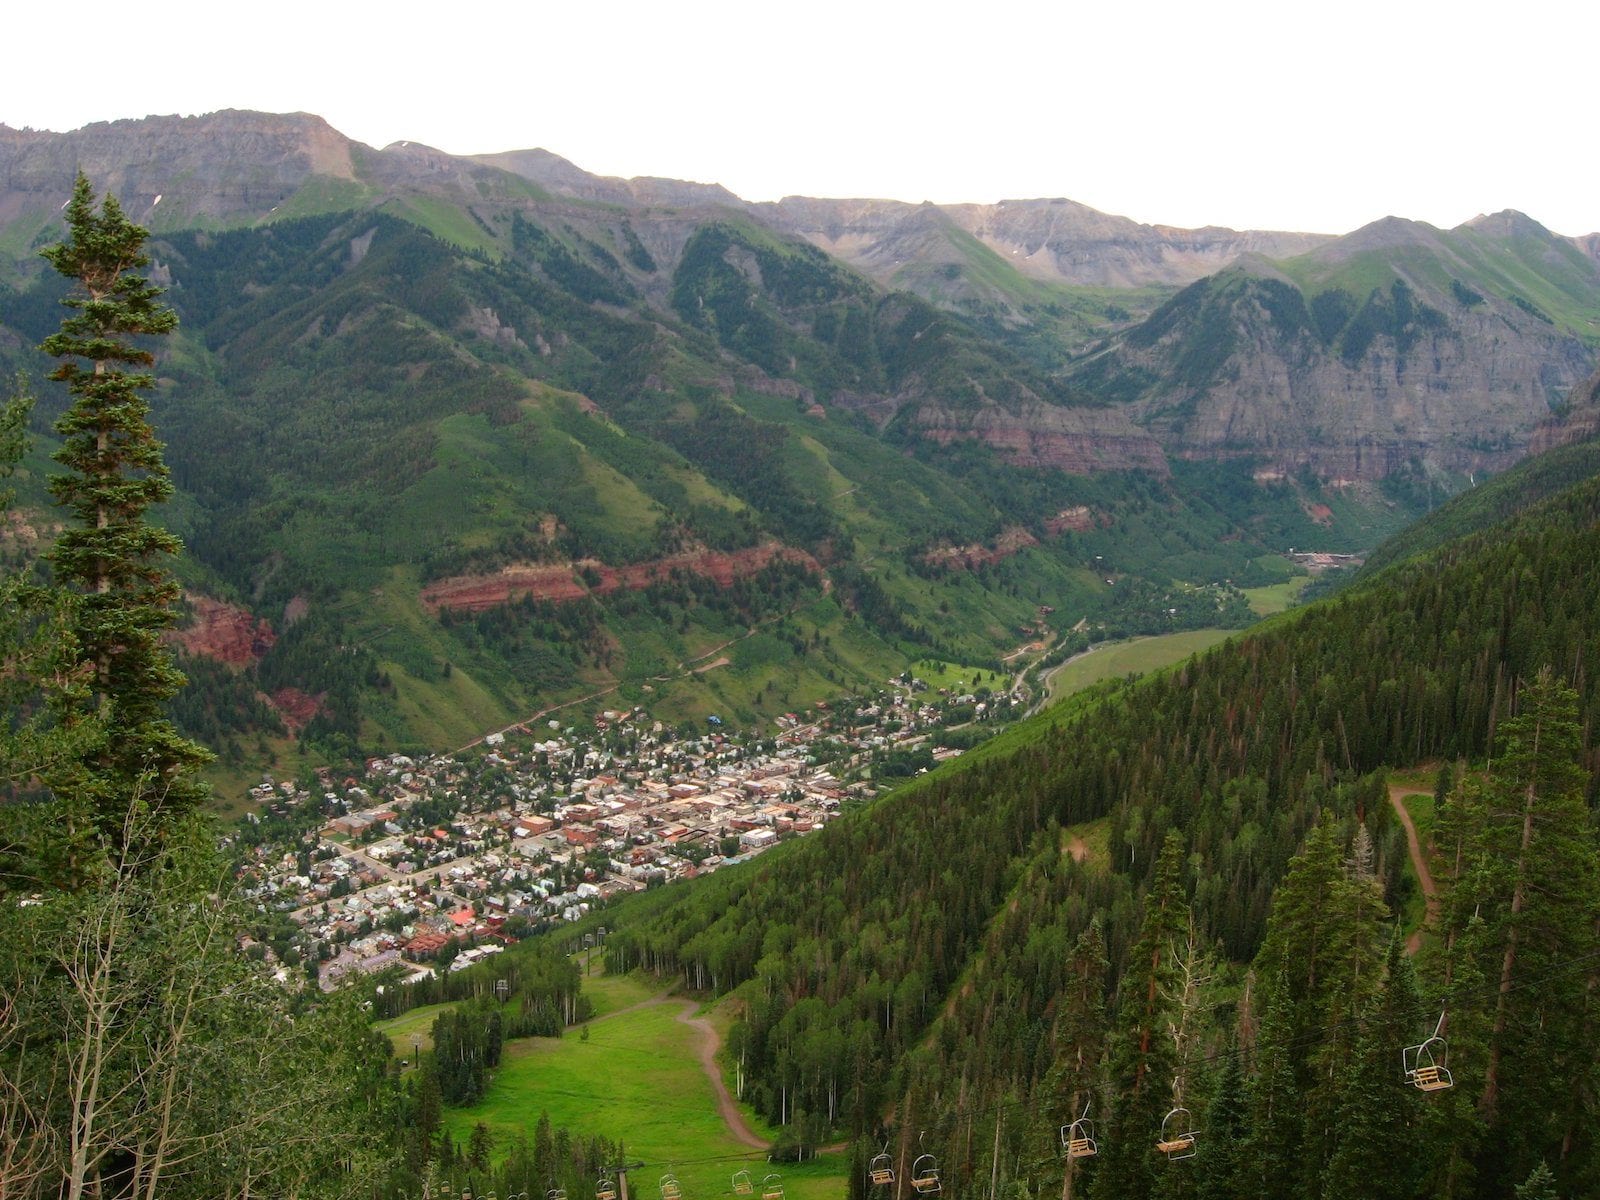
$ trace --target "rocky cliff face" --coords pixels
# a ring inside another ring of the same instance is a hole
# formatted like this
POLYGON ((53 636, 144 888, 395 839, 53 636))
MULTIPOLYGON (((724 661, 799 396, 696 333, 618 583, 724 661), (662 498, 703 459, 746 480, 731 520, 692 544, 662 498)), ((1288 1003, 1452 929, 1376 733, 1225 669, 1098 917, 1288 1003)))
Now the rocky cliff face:
POLYGON ((1550 414, 1552 398, 1566 389, 1592 359, 1576 339, 1549 337, 1542 327, 1517 329, 1504 314, 1462 314, 1451 328, 1428 333, 1407 346, 1386 338, 1353 363, 1320 347, 1308 333, 1287 340, 1258 325, 1243 336, 1223 369, 1224 378, 1211 386, 1150 397, 1133 407, 1134 418, 1172 453, 1188 458, 1259 454, 1285 472, 1304 465, 1327 478, 1381 478, 1415 457, 1451 470, 1500 470, 1522 454, 1535 427, 1550 414))
POLYGON ((1327 235, 1206 228, 1195 230, 1142 224, 1065 199, 1010 200, 991 205, 914 205, 891 201, 790 198, 754 208, 775 226, 803 237, 884 283, 897 284, 910 264, 925 261, 929 251, 953 263, 963 257, 960 245, 952 243, 951 230, 967 234, 1027 277, 1075 286, 1122 287, 1187 284, 1229 265, 1246 253, 1282 257, 1303 253, 1332 239, 1327 235), (935 213, 943 222, 929 223, 935 213))
POLYGON ((1600 368, 1575 388, 1562 409, 1535 429, 1528 445, 1528 454, 1537 454, 1555 447, 1600 437, 1600 368))
POLYGON ((1323 478, 1379 479, 1414 459, 1459 472, 1501 469, 1526 452, 1536 429, 1594 366, 1595 348, 1577 333, 1600 311, 1600 270, 1567 239, 1551 234, 1521 214, 1494 214, 1452 231, 1388 218, 1293 261, 1247 260, 1186 290, 1074 370, 1072 380, 1087 391, 1125 403, 1134 423, 1152 433, 1169 455, 1191 458, 1259 457, 1273 473, 1309 467, 1323 478))
POLYGON ((293 195, 314 175, 348 183, 357 181, 364 149, 311 114, 268 114, 230 110, 195 118, 171 116, 97 123, 65 134, 0 129, 0 221, 11 220, 27 211, 56 211, 70 193, 74 178, 81 169, 99 188, 112 191, 132 218, 160 229, 264 215, 293 195))
POLYGON ((967 411, 928 403, 917 406, 905 422, 918 438, 944 445, 967 440, 980 441, 994 449, 1002 460, 1019 467, 1056 469, 1075 474, 1094 474, 1109 471, 1137 470, 1165 478, 1170 470, 1160 442, 1131 421, 1125 411, 1097 408, 1066 408, 1037 401, 1006 407, 987 403, 967 411))

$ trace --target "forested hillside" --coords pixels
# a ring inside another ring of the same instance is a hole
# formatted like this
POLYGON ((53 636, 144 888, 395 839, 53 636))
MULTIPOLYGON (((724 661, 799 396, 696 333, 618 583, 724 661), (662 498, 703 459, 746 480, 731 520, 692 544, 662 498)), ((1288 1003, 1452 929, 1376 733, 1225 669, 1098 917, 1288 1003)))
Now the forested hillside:
MULTIPOLYGON (((908 294, 887 293, 814 249, 732 214, 508 209, 487 213, 472 250, 387 211, 329 212, 228 231, 172 231, 154 245, 154 266, 181 323, 161 357, 156 412, 180 496, 164 517, 186 540, 185 584, 254 632, 225 669, 198 661, 176 714, 236 768, 298 749, 316 760, 357 757, 374 748, 438 749, 562 700, 609 689, 674 721, 716 710, 746 722, 886 678, 919 656, 994 668, 1037 620, 1058 637, 1085 619, 1112 632, 1161 632, 1191 618, 1186 596, 1285 579, 1284 543, 1352 549, 1403 520, 1412 503, 1326 492, 1313 480, 1256 485, 1246 466, 1165 469, 1151 442, 954 316, 908 294), (675 668, 759 624, 812 652, 674 682, 675 668), (1061 427, 1019 439, 1005 413, 1063 413, 1061 427)), ((11 363, 40 370, 28 351, 57 321, 60 284, 44 277, 0 297, 11 363)), ((21 478, 22 499, 47 514, 39 470, 21 478)), ((41 391, 40 434, 61 401, 41 391)))
POLYGON ((1099 689, 763 864, 660 898, 611 936, 613 962, 681 973, 689 985, 735 991, 746 1013, 733 1035, 752 1101, 774 1119, 808 1113, 865 1135, 887 1120, 902 1156, 930 1148, 961 1183, 999 1171, 1035 1190, 1062 1186, 1051 1137, 1089 1101, 1106 1139, 1093 1195, 1201 1195, 1338 1195, 1374 1163, 1387 1163, 1392 1195, 1503 1195, 1545 1159, 1575 1195, 1591 1181, 1592 1019, 1587 1000, 1599 901, 1587 812, 1594 807, 1598 699, 1590 669, 1600 643, 1600 481, 1590 479, 1490 530, 1379 574, 1362 586, 1157 678, 1099 689), (1384 769, 1437 761, 1470 765, 1442 773, 1435 843, 1443 907, 1417 966, 1386 953, 1393 914, 1411 901, 1404 845, 1383 784, 1384 769), (1400 1077, 1400 1048, 1427 1035, 1446 1009, 1456 1088, 1425 1098, 1400 1077), (1181 1105, 1208 1136, 1183 1177, 1152 1150, 1163 1113, 1181 1105))
MULTIPOLYGON (((181 318, 158 363, 157 419, 180 492, 162 518, 185 538, 196 622, 184 640, 196 684, 174 714, 216 744, 228 781, 386 750, 439 750, 552 706, 603 694, 674 724, 718 712, 745 724, 879 682, 921 658, 992 671, 1026 639, 1165 631, 1239 602, 1228 590, 1283 581, 1288 548, 1361 553, 1525 446, 1529 430, 1592 364, 1598 276, 1585 246, 1511 213, 1449 231, 1387 221, 1340 239, 1142 226, 1058 200, 955 209, 846 201, 751 205, 714 186, 600 179, 544 151, 461 159, 411 143, 363 148, 313 116, 231 112, 100 125, 70 134, 8 131, 0 238, 0 366, 44 373, 33 348, 56 323, 61 288, 39 272, 75 162, 111 183, 158 233, 151 270, 181 318), (707 673, 686 669, 759 626, 803 651, 707 673)), ((0 549, 21 558, 53 520, 40 476, 55 399, 41 388, 40 453, 19 483, 24 512, 0 549)))

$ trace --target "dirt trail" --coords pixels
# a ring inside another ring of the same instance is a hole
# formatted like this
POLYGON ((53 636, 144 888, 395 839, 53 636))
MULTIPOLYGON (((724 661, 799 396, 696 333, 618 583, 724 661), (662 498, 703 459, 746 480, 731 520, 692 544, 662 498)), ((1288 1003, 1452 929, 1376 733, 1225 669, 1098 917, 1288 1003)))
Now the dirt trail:
POLYGON ((698 1049, 699 1059, 716 1095, 718 1110, 733 1137, 745 1145, 756 1149, 767 1150, 770 1142, 759 1137, 751 1130, 726 1087, 715 1057, 720 1044, 720 1036, 708 1020, 692 1016, 698 1007, 694 1001, 683 1001, 677 1020, 699 1031, 702 1035, 698 1049))
MULTIPOLYGON (((702 1033, 696 1054, 717 1098, 718 1111, 733 1138, 743 1144, 756 1149, 767 1150, 771 1143, 752 1132, 726 1086, 715 1058, 722 1041, 710 1021, 692 1016, 699 1006, 696 1002, 679 998, 675 1001, 682 1006, 676 1020, 702 1033)), ((660 994, 591 1019, 591 1024, 598 1024, 637 1010, 674 1002, 674 998, 666 994, 660 994)))
POLYGON ((1425 917, 1422 925, 1409 936, 1405 948, 1407 954, 1414 955, 1420 948, 1425 930, 1437 924, 1439 909, 1437 889, 1423 853, 1415 826, 1403 801, 1405 796, 1429 794, 1426 789, 1389 785, 1389 800, 1405 831, 1409 856, 1425 899, 1425 917))

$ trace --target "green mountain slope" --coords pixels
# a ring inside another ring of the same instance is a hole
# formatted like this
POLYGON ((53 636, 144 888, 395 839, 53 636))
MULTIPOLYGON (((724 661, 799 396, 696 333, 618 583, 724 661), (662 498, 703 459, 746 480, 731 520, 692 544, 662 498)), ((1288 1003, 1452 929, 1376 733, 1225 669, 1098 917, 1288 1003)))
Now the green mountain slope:
MULTIPOLYGON (((155 242, 155 269, 183 323, 163 355, 156 413, 182 497, 168 515, 190 545, 189 586, 237 605, 233 619, 269 628, 231 675, 198 667, 188 715, 240 765, 295 732, 318 754, 351 754, 376 745, 439 748, 584 694, 651 706, 672 721, 714 710, 747 721, 898 672, 915 656, 994 665, 1050 607, 1058 632, 1086 618, 1128 631, 1171 628, 1170 585, 1260 584, 1282 576, 1274 519, 1240 537, 1238 500, 1127 472, 1087 477, 1043 468, 1048 447, 987 444, 982 426, 1030 410, 1073 414, 1072 397, 1018 357, 914 296, 885 292, 812 249, 725 212, 698 218, 566 205, 555 209, 511 207, 469 218, 490 249, 463 247, 385 209, 281 219, 254 228, 173 232, 155 242), (791 649, 709 675, 681 669, 760 624, 791 649), (270 697, 283 722, 261 731, 256 692, 270 697)), ((15 363, 57 320, 58 287, 43 277, 4 298, 15 363)))
MULTIPOLYGON (((849 243, 858 214, 847 202, 750 207, 718 188, 658 180, 602 181, 540 153, 470 161, 404 142, 379 151, 349 142, 315 118, 229 113, 88 127, 69 136, 5 130, 7 285, 0 289, 0 358, 43 375, 31 349, 59 320, 59 286, 39 274, 33 250, 51 238, 50 181, 83 163, 123 190, 128 211, 159 229, 154 270, 184 322, 163 353, 156 414, 182 494, 166 516, 190 544, 189 587, 235 606, 219 616, 204 603, 189 648, 212 655, 231 637, 230 673, 199 666, 195 719, 220 730, 236 764, 285 750, 293 733, 318 755, 381 746, 442 747, 567 700, 645 703, 673 721, 717 710, 747 722, 894 673, 919 656, 991 668, 1039 628, 1062 651, 1104 632, 1162 632, 1231 605, 1232 589, 1283 579, 1286 547, 1364 551, 1459 485, 1467 461, 1510 459, 1502 437, 1443 424, 1397 446, 1261 406, 1241 405, 1205 447, 1161 443, 1209 416, 1193 388, 1154 384, 1163 354, 1200 382, 1237 364, 1203 332, 1248 311, 1255 342, 1322 346, 1314 314, 1278 267, 1231 271, 1199 283, 1066 376, 1051 343, 1076 318, 1062 281, 1081 242, 1119 263, 1106 278, 1144 280, 1174 253, 1190 274, 1252 245, 1301 247, 1303 239, 1136 227, 1059 201, 965 210, 886 206, 882 253, 918 231, 937 255, 903 263, 912 291, 891 290, 817 249, 818 239, 849 243), (759 625, 790 650, 706 673, 686 670, 759 625), (1310 437, 1334 457, 1313 462, 1290 443, 1310 437), (1156 364, 1108 370, 1131 346, 1156 364), (961 260, 947 293, 936 280, 951 253, 961 260), (281 715, 261 728, 260 695, 281 715)), ((1534 232, 1483 227, 1467 239, 1510 280, 1549 268, 1528 302, 1569 323, 1582 315, 1582 264, 1534 232)), ((1371 346, 1385 346, 1444 300, 1396 282, 1330 336, 1343 347, 1371 324, 1371 346)), ((1121 325, 1136 312, 1103 290, 1100 322, 1121 325)), ((58 399, 41 388, 40 434, 58 399)), ((1548 326, 1512 304, 1513 321, 1548 326)))
MULTIPOLYGON (((1129 1082, 1095 1066, 1118 1045, 1103 1035, 1063 1081, 1061 1051, 1074 943, 1094 924, 1111 965, 1107 993, 1141 968, 1131 953, 1163 841, 1177 838, 1177 877, 1201 946, 1217 946, 1203 1003, 1218 1006, 1193 1035, 1207 1048, 1188 1075, 1198 1115, 1242 1004, 1239 967, 1262 947, 1279 882, 1323 811, 1343 854, 1360 838, 1375 882, 1369 903, 1398 909, 1410 888, 1403 839, 1375 770, 1483 754, 1520 688, 1547 666, 1577 687, 1579 728, 1592 730, 1600 713, 1588 666, 1600 645, 1600 480, 1591 478, 1479 535, 1459 540, 1157 678, 1092 691, 778 855, 614 915, 612 961, 674 972, 744 998, 747 1019, 734 1036, 758 1108, 830 1112, 843 1127, 869 1127, 892 1108, 903 1145, 922 1143, 975 1179, 989 1177, 988 1144, 968 1149, 965 1126, 1006 1116, 1009 1170, 1061 1183, 1047 1146, 1073 1089, 1115 1109, 1127 1104, 1129 1082)), ((1534 1137, 1509 1160, 1483 1164, 1485 1186, 1524 1176, 1548 1145, 1534 1137)), ((1331 1167, 1327 1149, 1306 1147, 1311 1181, 1331 1167)), ((1581 763, 1595 764, 1592 737, 1577 748, 1581 763)), ((1441 1135, 1468 1160, 1486 1157, 1441 1135)), ((1133 1020, 1125 999, 1111 1025, 1133 1020)), ((1321 1044, 1314 1024, 1301 1045, 1321 1044)))

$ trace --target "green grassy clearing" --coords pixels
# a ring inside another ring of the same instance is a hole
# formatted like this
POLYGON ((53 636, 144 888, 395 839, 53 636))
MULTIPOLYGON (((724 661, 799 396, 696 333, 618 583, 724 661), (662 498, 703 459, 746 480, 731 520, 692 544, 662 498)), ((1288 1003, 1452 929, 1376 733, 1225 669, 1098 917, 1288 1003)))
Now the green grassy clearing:
POLYGON ((932 688, 944 687, 963 692, 978 686, 1001 687, 1007 680, 988 669, 933 659, 921 659, 911 664, 910 668, 915 678, 923 680, 932 688))
POLYGON ((1174 664, 1223 640, 1236 631, 1204 629, 1135 639, 1101 647, 1071 660, 1054 670, 1049 676, 1048 699, 1052 703, 1104 680, 1130 674, 1140 674, 1174 664))
POLYGON ((436 1004, 417 1008, 393 1019, 376 1023, 374 1029, 391 1040, 397 1059, 410 1059, 414 1053, 413 1035, 420 1035, 422 1049, 430 1052, 432 1048, 431 1026, 438 1015, 453 1006, 449 1004, 436 1004))
POLYGON ((1259 616, 1268 616, 1284 611, 1297 601, 1300 593, 1310 581, 1310 575, 1301 575, 1278 583, 1255 588, 1243 589, 1252 612, 1259 616))
POLYGON ((1075 843, 1081 842, 1086 855, 1080 860, 1088 865, 1103 868, 1109 866, 1109 851, 1110 817, 1062 828, 1062 853, 1071 853, 1075 843))
MULTIPOLYGON (((658 1174, 673 1170, 690 1200, 701 1200, 729 1193, 732 1173, 745 1166, 758 1180, 767 1169, 763 1153, 734 1140, 717 1112, 714 1092, 696 1056, 701 1032, 678 1019, 685 1002, 667 997, 662 1003, 621 1011, 655 989, 647 979, 602 977, 588 982, 589 993, 612 1014, 589 1022, 587 1039, 577 1030, 560 1039, 522 1039, 509 1044, 484 1101, 472 1107, 447 1111, 446 1124, 453 1138, 464 1139, 480 1120, 502 1139, 532 1129, 543 1112, 555 1126, 600 1133, 625 1141, 630 1158, 639 1157, 648 1165, 633 1176, 633 1187, 650 1197, 658 1174)), ((803 1165, 780 1167, 787 1194, 797 1200, 821 1200, 842 1194, 845 1159, 836 1156, 803 1165)), ((750 1123, 760 1137, 775 1137, 777 1132, 752 1119, 750 1123)))
MULTIPOLYGON (((660 989, 654 982, 636 973, 623 975, 585 976, 581 993, 593 1003, 595 1020, 645 1001, 658 994, 660 989)), ((596 960, 594 967, 599 970, 601 964, 596 960)))

